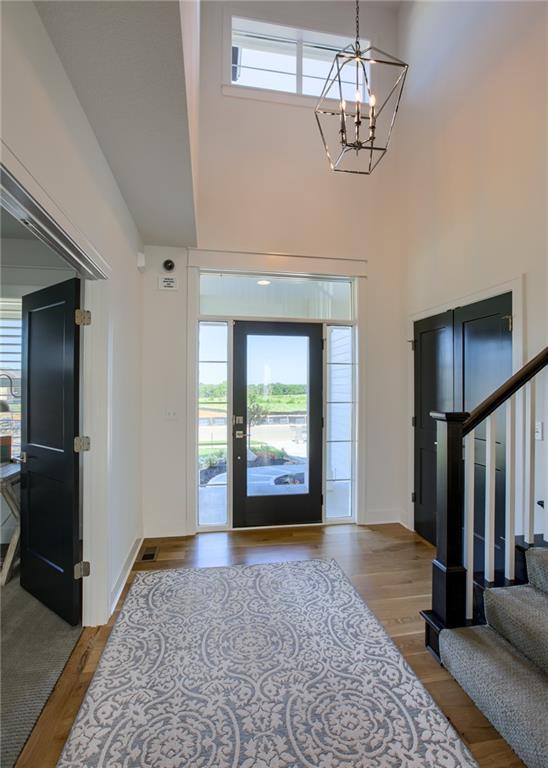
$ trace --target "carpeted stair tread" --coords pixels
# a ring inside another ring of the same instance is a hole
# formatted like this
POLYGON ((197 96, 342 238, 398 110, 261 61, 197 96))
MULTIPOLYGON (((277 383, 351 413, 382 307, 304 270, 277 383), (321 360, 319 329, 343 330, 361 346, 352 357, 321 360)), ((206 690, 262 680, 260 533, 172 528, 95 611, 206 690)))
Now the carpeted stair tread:
POLYGON ((528 578, 530 584, 548 595, 548 548, 536 547, 531 547, 526 552, 526 559, 528 578))
POLYGON ((487 623, 516 648, 548 674, 548 595, 529 584, 509 587, 487 589, 484 593, 484 604, 487 623))
POLYGON ((443 664, 529 768, 547 768, 548 761, 548 677, 543 671, 511 645, 488 625, 465 628, 443 630, 440 635, 440 653, 443 664))

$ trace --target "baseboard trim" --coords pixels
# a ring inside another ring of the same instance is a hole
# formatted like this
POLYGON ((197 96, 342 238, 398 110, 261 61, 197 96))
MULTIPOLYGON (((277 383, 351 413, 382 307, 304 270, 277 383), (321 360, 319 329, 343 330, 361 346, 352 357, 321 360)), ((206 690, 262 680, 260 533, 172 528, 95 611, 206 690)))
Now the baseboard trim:
POLYGON ((360 525, 369 525, 392 524, 396 523, 407 527, 404 522, 405 516, 402 510, 398 509, 392 510, 384 510, 371 510, 366 514, 367 519, 358 521, 360 525))
POLYGON ((115 609, 121 593, 124 587, 135 560, 143 541, 143 537, 138 537, 132 546, 125 561, 119 576, 111 592, 110 607, 110 616, 115 609))

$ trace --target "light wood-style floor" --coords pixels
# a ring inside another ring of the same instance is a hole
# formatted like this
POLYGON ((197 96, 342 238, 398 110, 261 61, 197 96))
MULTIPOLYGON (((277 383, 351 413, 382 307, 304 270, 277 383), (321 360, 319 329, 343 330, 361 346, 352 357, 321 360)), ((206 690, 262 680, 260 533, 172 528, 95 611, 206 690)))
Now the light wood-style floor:
MULTIPOLYGON (((145 540, 142 547, 158 545, 159 549, 157 560, 149 563, 136 562, 118 606, 118 612, 135 572, 141 570, 188 567, 201 567, 315 558, 335 558, 347 574, 360 594, 381 621, 423 683, 469 747, 482 768, 518 768, 522 763, 452 678, 424 649, 424 629, 418 610, 430 607, 430 579, 433 548, 417 535, 397 524, 361 527, 349 526, 272 529, 199 534, 195 537, 145 540)), ((85 629, 60 679, 38 721, 17 763, 17 768, 54 768, 116 618, 116 613, 107 626, 85 629)))

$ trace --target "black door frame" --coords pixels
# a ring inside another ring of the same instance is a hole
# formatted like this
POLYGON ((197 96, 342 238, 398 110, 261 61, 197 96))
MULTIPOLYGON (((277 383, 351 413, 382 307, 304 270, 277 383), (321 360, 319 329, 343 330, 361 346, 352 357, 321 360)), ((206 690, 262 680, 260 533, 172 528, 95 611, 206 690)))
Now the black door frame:
POLYGON ((231 438, 233 447, 232 528, 323 523, 323 323, 271 321, 241 321, 233 322, 233 369, 232 373, 233 413, 244 415, 244 424, 234 424, 231 438), (310 339, 309 354, 309 409, 308 432, 309 458, 309 494, 303 494, 248 497, 246 493, 247 481, 247 462, 245 453, 243 459, 238 459, 242 454, 242 438, 236 437, 236 432, 247 432, 247 398, 243 384, 247 367, 247 335, 274 335, 278 332, 282 336, 306 336, 310 339))

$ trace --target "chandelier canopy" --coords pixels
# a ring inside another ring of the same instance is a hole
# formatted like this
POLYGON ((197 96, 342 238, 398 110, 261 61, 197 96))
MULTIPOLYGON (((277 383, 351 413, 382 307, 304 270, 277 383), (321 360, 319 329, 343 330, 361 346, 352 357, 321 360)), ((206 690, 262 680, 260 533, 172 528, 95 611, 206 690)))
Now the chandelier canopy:
POLYGON ((315 110, 315 115, 330 166, 333 171, 369 175, 387 152, 409 66, 404 62, 372 45, 361 51, 359 25, 359 0, 356 0, 356 41, 336 54, 315 110))

